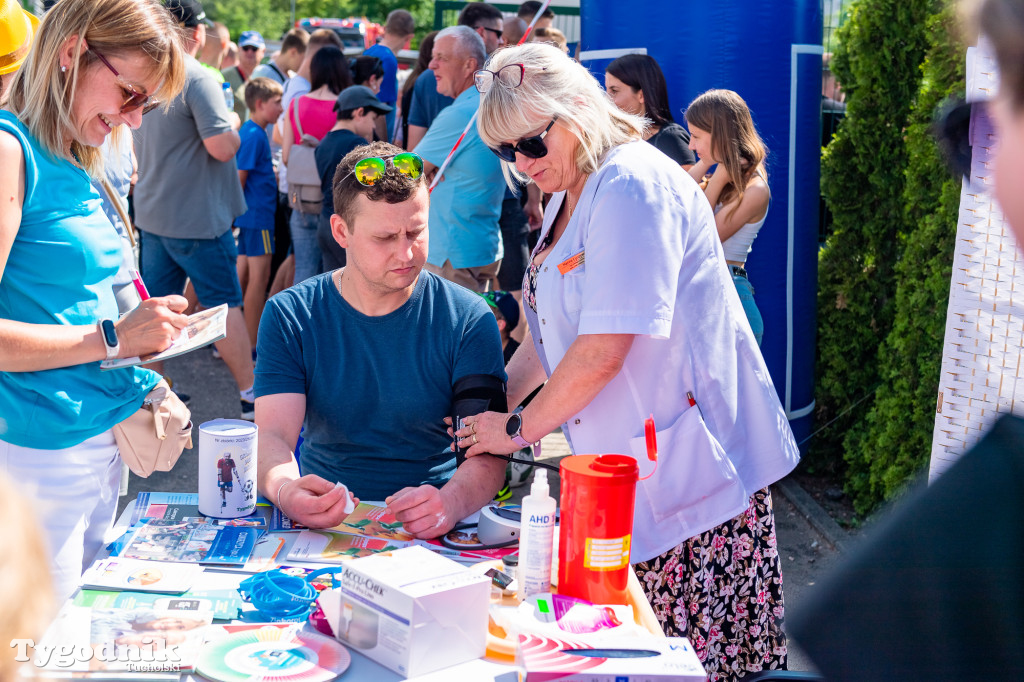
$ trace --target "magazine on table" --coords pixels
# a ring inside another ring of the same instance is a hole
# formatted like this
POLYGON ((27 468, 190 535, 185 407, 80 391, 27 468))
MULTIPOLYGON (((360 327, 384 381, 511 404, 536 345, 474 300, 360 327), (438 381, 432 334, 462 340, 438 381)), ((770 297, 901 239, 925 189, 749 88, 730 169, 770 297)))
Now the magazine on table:
POLYGON ((290 561, 336 564, 352 559, 394 550, 413 544, 408 542, 361 536, 329 530, 303 530, 299 534, 287 556, 290 561))
POLYGON ((233 519, 218 519, 202 515, 198 509, 198 493, 139 492, 133 512, 129 522, 129 526, 136 526, 151 520, 160 520, 177 523, 188 522, 208 523, 213 525, 241 527, 252 527, 266 530, 270 525, 270 520, 275 508, 265 501, 257 501, 255 510, 247 516, 233 519))
POLYGON ((126 680, 179 679, 181 674, 193 671, 202 645, 213 619, 211 612, 189 612, 153 608, 119 609, 89 608, 68 603, 62 609, 34 651, 40 675, 48 678, 121 679, 126 680), (46 661, 39 661, 40 657, 47 654, 46 661))
POLYGON ((216 307, 197 312, 187 318, 187 323, 176 340, 165 350, 157 353, 120 359, 106 360, 101 363, 101 369, 106 370, 132 366, 169 359, 192 351, 225 338, 228 309, 227 303, 216 307))
POLYGON ((133 529, 117 554, 126 558, 219 565, 244 565, 252 553, 258 539, 263 532, 259 528, 223 526, 193 522, 178 523, 155 519, 133 529))
POLYGON ((80 584, 83 588, 89 588, 105 590, 126 590, 163 593, 180 593, 190 589, 203 571, 203 567, 193 564, 164 563, 119 557, 97 560, 82 576, 80 584))
POLYGON ((95 609, 114 609, 131 610, 139 608, 151 608, 161 610, 193 612, 212 612, 214 620, 232 621, 238 619, 245 604, 236 589, 206 590, 190 590, 178 595, 124 591, 111 591, 83 589, 76 592, 72 605, 88 607, 95 609))

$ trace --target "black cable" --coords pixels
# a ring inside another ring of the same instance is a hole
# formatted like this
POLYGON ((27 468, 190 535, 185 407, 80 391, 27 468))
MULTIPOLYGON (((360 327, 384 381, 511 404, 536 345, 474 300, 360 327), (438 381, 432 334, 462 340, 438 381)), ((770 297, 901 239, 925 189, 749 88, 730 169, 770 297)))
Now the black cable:
POLYGON ((491 454, 490 456, 502 459, 508 462, 513 463, 527 464, 544 468, 557 472, 560 471, 559 466, 535 460, 528 460, 515 458, 510 455, 497 455, 491 454))

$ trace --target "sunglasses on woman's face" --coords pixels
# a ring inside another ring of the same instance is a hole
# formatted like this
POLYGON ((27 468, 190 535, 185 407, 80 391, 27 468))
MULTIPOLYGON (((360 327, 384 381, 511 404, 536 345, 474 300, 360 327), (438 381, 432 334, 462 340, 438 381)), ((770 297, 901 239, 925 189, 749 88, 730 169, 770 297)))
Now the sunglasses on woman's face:
POLYGON ((143 114, 147 113, 160 104, 156 98, 154 98, 144 93, 138 92, 131 84, 127 82, 102 54, 94 50, 88 50, 93 53, 115 76, 118 80, 118 84, 124 93, 126 98, 120 109, 120 113, 130 113, 141 107, 143 108, 143 114))
POLYGON ((401 174, 412 179, 417 179, 421 176, 423 168, 423 162, 420 156, 411 152, 406 152, 395 155, 382 157, 371 157, 362 159, 356 163, 350 175, 355 175, 356 179, 361 185, 369 187, 373 186, 383 178, 386 172, 388 163, 401 174))
POLYGON ((515 144, 502 143, 496 148, 490 148, 501 159, 510 163, 515 163, 517 152, 528 158, 537 159, 546 156, 548 150, 543 140, 557 119, 554 117, 542 133, 522 139, 515 144))

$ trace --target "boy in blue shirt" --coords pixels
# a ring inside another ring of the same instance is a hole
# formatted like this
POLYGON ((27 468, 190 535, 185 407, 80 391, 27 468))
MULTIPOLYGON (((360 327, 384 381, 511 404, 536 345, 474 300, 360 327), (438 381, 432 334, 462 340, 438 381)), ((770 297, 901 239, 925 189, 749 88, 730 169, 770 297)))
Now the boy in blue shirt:
POLYGON ((252 78, 245 88, 245 101, 251 117, 239 129, 240 146, 236 156, 237 168, 247 207, 246 212, 235 220, 235 226, 239 228, 237 269, 239 280, 244 291, 243 309, 250 340, 255 350, 258 326, 266 300, 266 294, 274 248, 274 225, 277 197, 277 183, 274 171, 269 142, 265 129, 267 125, 276 122, 282 112, 282 86, 268 77, 252 78))

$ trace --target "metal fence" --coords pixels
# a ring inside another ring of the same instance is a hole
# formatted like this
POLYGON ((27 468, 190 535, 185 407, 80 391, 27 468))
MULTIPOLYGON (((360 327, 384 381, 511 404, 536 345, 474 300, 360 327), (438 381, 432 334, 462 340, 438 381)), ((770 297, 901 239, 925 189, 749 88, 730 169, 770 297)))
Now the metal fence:
MULTIPOLYGON (((563 33, 571 47, 580 40, 580 7, 553 6, 553 5, 549 7, 555 15, 552 25, 563 33)), ((435 4, 434 21, 434 29, 439 30, 445 27, 456 25, 459 13, 468 2, 453 0, 437 0, 435 4)), ((501 11, 507 16, 515 16, 519 7, 519 3, 489 3, 501 11)))
MULTIPOLYGON (((836 131, 845 114, 844 96, 841 87, 831 72, 830 65, 831 55, 838 46, 837 31, 846 21, 852 0, 822 0, 823 20, 823 32, 822 43, 824 48, 822 82, 822 148, 827 145, 836 131)), ((819 244, 823 244, 832 231, 832 217, 822 197, 820 202, 819 217, 819 244)))

